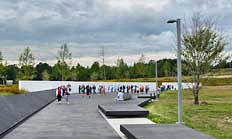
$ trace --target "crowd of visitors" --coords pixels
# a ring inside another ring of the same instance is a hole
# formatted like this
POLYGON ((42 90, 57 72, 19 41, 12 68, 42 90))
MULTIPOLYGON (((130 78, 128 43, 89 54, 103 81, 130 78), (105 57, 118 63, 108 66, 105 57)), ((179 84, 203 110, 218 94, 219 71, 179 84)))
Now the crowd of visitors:
MULTIPOLYGON (((106 95, 106 93, 113 93, 117 94, 117 96, 121 98, 126 94, 141 94, 139 93, 147 94, 151 94, 150 89, 148 85, 111 85, 107 86, 103 85, 97 85, 97 86, 93 84, 84 84, 82 85, 78 85, 78 88, 77 88, 79 95, 80 93, 82 97, 88 96, 86 97, 91 98, 91 96, 95 94, 106 95)), ((59 103, 61 103, 62 98, 64 97, 68 105, 70 103, 69 98, 69 97, 71 90, 71 85, 61 85, 63 86, 59 86, 56 90, 56 94, 58 102, 59 103)))
POLYGON ((80 94, 90 93, 91 94, 96 94, 97 92, 101 94, 105 94, 107 92, 115 93, 121 91, 124 93, 144 93, 148 94, 149 90, 149 86, 147 85, 140 85, 142 86, 134 85, 124 85, 112 86, 114 85, 110 86, 105 86, 101 85, 97 87, 94 85, 79 85, 78 92, 80 94))
POLYGON ((99 86, 93 85, 85 85, 83 84, 78 86, 78 93, 83 95, 82 96, 82 97, 87 96, 90 98, 91 98, 91 95, 97 94, 97 93, 102 95, 106 95, 106 91, 108 93, 117 93, 117 95, 121 95, 122 96, 126 93, 136 94, 143 93, 148 94, 150 89, 148 85, 139 85, 141 86, 135 85, 112 85, 108 86, 100 85, 99 86))

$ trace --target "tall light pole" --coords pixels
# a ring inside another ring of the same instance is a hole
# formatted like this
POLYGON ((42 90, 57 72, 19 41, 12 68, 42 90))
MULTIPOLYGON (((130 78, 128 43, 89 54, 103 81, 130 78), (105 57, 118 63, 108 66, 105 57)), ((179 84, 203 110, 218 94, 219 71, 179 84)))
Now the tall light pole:
POLYGON ((157 91, 158 87, 158 79, 157 66, 157 61, 156 59, 155 65, 155 69, 156 83, 156 90, 155 91, 157 97, 157 93, 158 89, 157 91))
POLYGON ((105 54, 104 45, 102 48, 102 56, 103 70, 103 76, 104 80, 106 80, 105 69, 105 54))
POLYGON ((182 80, 181 76, 182 78, 181 71, 181 20, 179 19, 175 19, 177 20, 170 20, 166 23, 176 23, 177 29, 177 61, 178 77, 178 122, 176 123, 181 124, 185 123, 183 121, 182 103, 182 80))

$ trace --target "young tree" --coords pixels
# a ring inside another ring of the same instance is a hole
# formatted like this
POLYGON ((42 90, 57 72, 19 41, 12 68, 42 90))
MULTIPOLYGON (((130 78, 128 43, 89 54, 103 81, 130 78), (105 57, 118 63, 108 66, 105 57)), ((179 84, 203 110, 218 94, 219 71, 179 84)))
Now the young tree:
POLYGON ((35 59, 30 48, 28 47, 24 49, 23 54, 22 52, 19 58, 19 66, 21 67, 18 75, 18 78, 24 80, 32 80, 35 76, 36 71, 35 71, 34 67, 35 61, 35 59))
POLYGON ((1 50, 0 53, 0 79, 2 84, 4 84, 6 80, 6 67, 3 62, 3 58, 1 50))
POLYGON ((55 68, 61 68, 56 70, 59 70, 61 73, 61 80, 64 80, 65 77, 64 76, 65 73, 67 73, 67 71, 63 69, 67 68, 65 67, 68 66, 68 70, 71 63, 68 62, 71 62, 72 56, 71 51, 70 53, 67 45, 68 44, 64 44, 62 45, 61 46, 59 51, 58 49, 58 55, 57 57, 58 63, 56 64, 60 65, 55 68))
POLYGON ((69 52, 68 46, 65 42, 65 44, 61 45, 60 50, 58 50, 58 53, 57 60, 61 62, 62 63, 68 63, 66 64, 70 63, 67 61, 72 59, 72 54, 73 53, 69 52))
POLYGON ((119 60, 118 58, 117 63, 116 78, 121 79, 130 77, 129 76, 129 71, 128 66, 121 57, 121 59, 120 59, 119 60))
POLYGON ((0 63, 4 62, 3 61, 3 56, 1 50, 0 52, 0 63))
POLYGON ((187 67, 192 77, 192 81, 194 84, 194 88, 193 86, 192 92, 194 96, 194 104, 198 105, 199 104, 199 100, 198 96, 200 88, 200 82, 203 74, 207 72, 212 64, 215 64, 216 60, 220 57, 223 51, 226 44, 224 38, 215 27, 215 24, 209 20, 205 17, 199 14, 195 14, 192 18, 190 26, 186 25, 185 23, 185 28, 183 36, 183 45, 182 55, 187 65, 187 67))
POLYGON ((145 63, 145 61, 146 59, 144 54, 142 54, 139 59, 138 63, 145 63))
POLYGON ((2 84, 4 84, 6 80, 6 66, 4 64, 0 63, 0 80, 2 84))
POLYGON ((90 68, 90 79, 93 80, 99 80, 101 77, 101 71, 99 62, 94 62, 90 68))
POLYGON ((19 65, 22 66, 33 66, 35 63, 35 59, 30 48, 31 47, 26 47, 23 52, 23 54, 22 52, 19 58, 19 65))
POLYGON ((59 61, 52 67, 51 78, 53 80, 60 80, 58 81, 68 80, 70 77, 70 71, 69 67, 66 63, 62 63, 59 61))
POLYGON ((140 77, 144 78, 146 75, 146 67, 145 60, 145 56, 143 53, 139 59, 138 63, 134 64, 134 66, 136 73, 138 76, 139 77, 140 77))

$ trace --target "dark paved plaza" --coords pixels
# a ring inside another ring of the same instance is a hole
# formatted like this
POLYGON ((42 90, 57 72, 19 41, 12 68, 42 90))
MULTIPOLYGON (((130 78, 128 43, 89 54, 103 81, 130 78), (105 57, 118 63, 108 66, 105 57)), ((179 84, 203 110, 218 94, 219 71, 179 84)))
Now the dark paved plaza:
POLYGON ((138 99, 135 95, 131 100, 125 101, 116 101, 116 94, 108 94, 104 96, 98 94, 94 95, 90 98, 86 97, 82 97, 82 95, 78 94, 72 94, 70 98, 72 103, 68 104, 63 100, 61 104, 55 101, 28 119, 6 135, 3 139, 99 139, 119 139, 121 138, 126 139, 126 137, 129 139, 154 139, 152 138, 162 139, 213 139, 210 136, 203 134, 185 126, 176 124, 166 125, 157 125, 150 122, 146 118, 147 112, 144 116, 146 117, 142 119, 138 119, 136 118, 141 117, 140 113, 145 114, 143 113, 148 111, 138 106, 144 105, 149 99, 140 98, 138 99), (120 117, 120 112, 124 118, 128 120, 128 122, 123 122, 125 124, 118 124, 124 119, 120 117), (107 117, 107 111, 115 115, 107 117), (99 110, 101 110, 106 116, 100 114, 99 110), (133 116, 133 118, 124 117, 129 114, 129 117, 133 116), (136 124, 139 121, 145 122, 144 123, 136 124), (118 125, 120 129, 114 128, 118 125), (123 132, 125 136, 121 136, 123 132), (102 108, 97 108, 102 105, 102 108))
POLYGON ((103 139, 120 139, 120 137, 103 118, 98 111, 98 104, 110 102, 114 101, 114 97, 112 95, 102 96, 98 95, 94 95, 91 99, 87 98, 88 97, 82 98, 80 95, 74 94, 71 97, 71 102, 69 105, 65 103, 58 104, 56 101, 51 104, 36 114, 20 125, 7 135, 3 138, 6 139, 49 139, 98 139, 96 138, 103 139))

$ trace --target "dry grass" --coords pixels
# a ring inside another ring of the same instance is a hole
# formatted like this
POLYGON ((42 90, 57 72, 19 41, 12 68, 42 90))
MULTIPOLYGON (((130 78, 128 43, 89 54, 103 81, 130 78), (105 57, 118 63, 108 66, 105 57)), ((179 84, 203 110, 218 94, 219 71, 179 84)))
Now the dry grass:
POLYGON ((18 87, 18 85, 8 85, 10 86, 1 85, 0 88, 0 95, 9 95, 18 94, 25 93, 28 91, 23 90, 19 90, 18 87))

